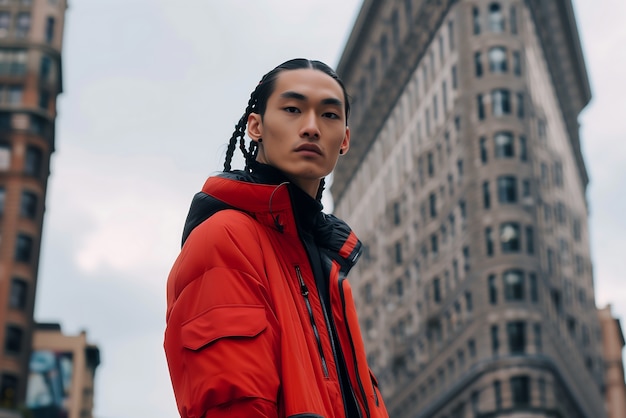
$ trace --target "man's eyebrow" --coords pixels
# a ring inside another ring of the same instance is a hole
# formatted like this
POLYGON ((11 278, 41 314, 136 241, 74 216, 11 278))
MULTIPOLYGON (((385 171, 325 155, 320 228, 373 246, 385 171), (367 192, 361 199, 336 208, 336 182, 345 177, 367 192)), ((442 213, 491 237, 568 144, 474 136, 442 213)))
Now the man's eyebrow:
MULTIPOLYGON (((280 97, 288 99, 293 99, 301 101, 307 101, 308 97, 300 93, 292 91, 288 91, 281 93, 280 97)), ((339 107, 343 107, 343 102, 336 98, 328 98, 322 99, 321 103, 327 105, 334 105, 339 107)))

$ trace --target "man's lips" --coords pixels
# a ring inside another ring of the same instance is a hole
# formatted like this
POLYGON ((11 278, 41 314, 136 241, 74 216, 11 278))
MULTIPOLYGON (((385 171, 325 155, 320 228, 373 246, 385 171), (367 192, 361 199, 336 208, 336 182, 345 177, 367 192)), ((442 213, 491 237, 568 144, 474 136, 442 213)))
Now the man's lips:
POLYGON ((320 148, 316 144, 306 143, 308 144, 303 144, 299 146, 295 149, 296 152, 307 151, 316 153, 322 156, 322 152, 320 148))

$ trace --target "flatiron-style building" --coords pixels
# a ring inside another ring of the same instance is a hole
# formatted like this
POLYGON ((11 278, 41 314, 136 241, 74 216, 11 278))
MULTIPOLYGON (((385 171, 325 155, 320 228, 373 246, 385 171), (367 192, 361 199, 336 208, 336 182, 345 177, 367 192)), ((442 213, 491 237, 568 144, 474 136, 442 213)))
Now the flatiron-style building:
POLYGON ((340 158, 331 189, 337 214, 348 221, 366 246, 352 281, 370 361, 393 418, 530 417, 604 418, 605 413, 602 338, 595 302, 586 201, 587 173, 580 149, 578 115, 590 100, 591 94, 571 0, 365 0, 337 68, 353 98, 351 151, 340 158))
POLYGON ((66 0, 0 0, 0 345, 0 418, 17 416, 15 411, 24 404, 33 329, 33 316, 42 228, 51 155, 55 145, 56 97, 62 90, 61 53, 65 13, 67 6, 66 0))

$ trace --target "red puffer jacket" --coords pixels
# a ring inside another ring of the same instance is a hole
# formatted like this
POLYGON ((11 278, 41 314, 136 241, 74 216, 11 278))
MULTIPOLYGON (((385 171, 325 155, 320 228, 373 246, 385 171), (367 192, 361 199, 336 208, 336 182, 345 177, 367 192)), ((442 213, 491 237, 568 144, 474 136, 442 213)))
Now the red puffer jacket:
POLYGON ((320 259, 327 267, 331 313, 327 312, 320 298, 309 257, 298 231, 290 194, 293 185, 255 184, 241 177, 229 175, 209 178, 195 199, 204 209, 190 212, 186 229, 188 236, 168 278, 166 327, 164 346, 179 411, 183 418, 218 417, 275 417, 321 418, 346 417, 344 396, 355 396, 360 418, 388 417, 375 379, 368 366, 350 287, 345 276, 359 255, 360 243, 346 224, 331 215, 319 214, 323 220, 317 227, 320 259), (337 363, 338 351, 344 355, 351 394, 342 393, 337 363), (332 325, 339 340, 333 342, 329 329, 332 325))

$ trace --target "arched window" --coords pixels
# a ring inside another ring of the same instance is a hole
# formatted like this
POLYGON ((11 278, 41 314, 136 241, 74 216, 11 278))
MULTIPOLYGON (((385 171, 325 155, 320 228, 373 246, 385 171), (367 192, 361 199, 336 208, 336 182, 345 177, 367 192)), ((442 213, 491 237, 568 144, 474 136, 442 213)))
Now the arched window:
POLYGON ((523 272, 520 270, 506 270, 503 275, 503 279, 505 299, 508 301, 519 301, 524 300, 525 289, 524 276, 523 272))
POLYGON ((495 148, 495 158, 511 158, 515 156, 514 147, 514 138, 512 132, 499 132, 494 136, 495 148))
POLYGON ((497 89, 492 91, 492 111, 494 116, 500 116, 507 115, 511 114, 511 98, 510 91, 505 89, 497 89))
POLYGON ((498 33, 504 31, 505 23, 504 18, 500 4, 496 3, 491 3, 489 6, 489 12, 488 21, 489 31, 498 33))
POLYGON ((507 62, 507 55, 505 47, 493 47, 488 51, 489 68, 492 73, 504 73, 508 71, 507 62))
POLYGON ((517 202, 517 182, 516 177, 512 176, 499 176, 497 180, 498 196, 498 201, 501 203, 513 203, 517 202))
POLYGON ((503 253, 519 252, 521 248, 520 235, 520 227, 518 223, 509 222, 501 224, 500 231, 500 236, 502 254, 503 253))

